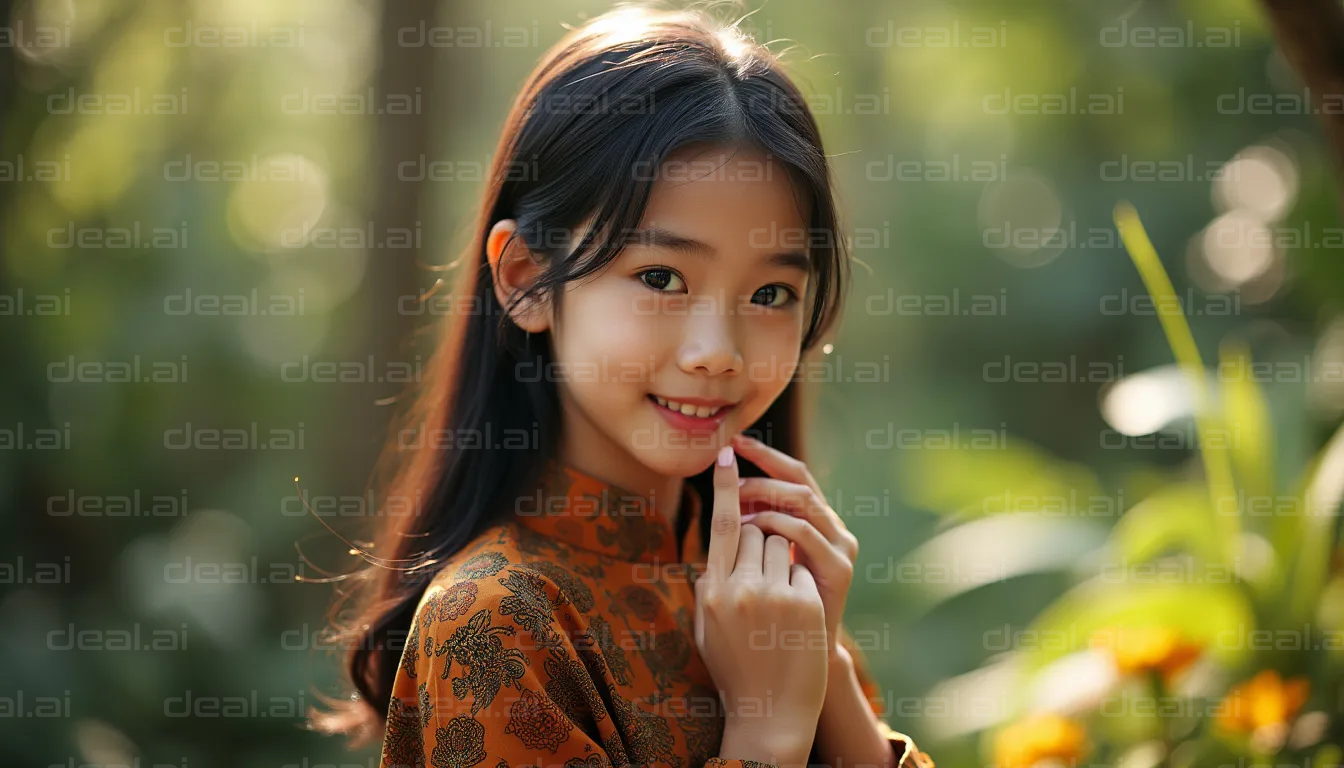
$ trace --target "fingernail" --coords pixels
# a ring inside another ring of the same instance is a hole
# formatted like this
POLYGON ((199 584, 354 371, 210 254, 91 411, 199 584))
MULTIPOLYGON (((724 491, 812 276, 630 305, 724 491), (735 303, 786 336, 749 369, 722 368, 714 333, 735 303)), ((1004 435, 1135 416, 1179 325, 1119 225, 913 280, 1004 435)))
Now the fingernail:
POLYGON ((746 481, 746 478, 739 478, 738 482, 737 483, 738 487, 739 487, 743 486, 746 481))
POLYGON ((718 455, 717 462, 719 466, 727 467, 731 465, 733 461, 733 451, 731 446, 724 446, 720 451, 718 455))
POLYGON ((744 515, 741 515, 740 520, 741 522, 745 522, 749 521, 759 513, 749 513, 744 515))

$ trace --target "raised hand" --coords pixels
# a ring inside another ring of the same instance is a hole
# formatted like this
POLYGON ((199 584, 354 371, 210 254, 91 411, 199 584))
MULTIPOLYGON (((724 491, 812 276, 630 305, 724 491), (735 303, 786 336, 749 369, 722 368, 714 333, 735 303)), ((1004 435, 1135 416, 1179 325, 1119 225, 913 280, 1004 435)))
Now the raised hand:
POLYGON ((743 516, 744 530, 756 527, 766 533, 782 536, 795 545, 798 562, 806 566, 814 578, 824 606, 829 654, 839 654, 838 634, 849 589, 852 583, 859 542, 827 502, 804 462, 739 432, 734 438, 733 447, 770 476, 766 478, 747 478, 737 493, 741 503, 765 509, 743 516))
POLYGON ((809 641, 825 631, 825 608, 812 575, 804 565, 790 563, 789 540, 777 535, 766 535, 760 527, 741 525, 737 464, 731 447, 724 447, 715 466, 712 526, 705 573, 696 581, 695 643, 724 699, 726 721, 720 757, 756 760, 781 765, 805 766, 826 693, 828 655, 824 644, 809 641))

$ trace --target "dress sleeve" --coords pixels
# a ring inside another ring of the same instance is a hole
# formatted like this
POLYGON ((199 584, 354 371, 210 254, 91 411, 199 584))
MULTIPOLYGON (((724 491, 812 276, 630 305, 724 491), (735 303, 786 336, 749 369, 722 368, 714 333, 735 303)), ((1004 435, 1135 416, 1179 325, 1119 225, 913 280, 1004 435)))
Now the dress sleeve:
MULTIPOLYGON (((421 600, 395 676, 386 725, 380 768, 508 768, 512 766, 563 766, 567 768, 604 768, 628 762, 615 724, 623 720, 609 711, 598 688, 606 683, 593 677, 574 641, 580 636, 577 620, 556 584, 542 573, 512 565, 486 576, 432 585, 421 600)), ((711 758, 706 768, 760 768, 768 764, 711 758)))
POLYGON ((863 693, 878 721, 879 728, 892 747, 897 768, 934 768, 935 763, 927 754, 919 750, 910 737, 891 728, 886 721, 885 701, 879 686, 872 675, 865 655, 842 624, 839 641, 853 658, 855 673, 863 693))

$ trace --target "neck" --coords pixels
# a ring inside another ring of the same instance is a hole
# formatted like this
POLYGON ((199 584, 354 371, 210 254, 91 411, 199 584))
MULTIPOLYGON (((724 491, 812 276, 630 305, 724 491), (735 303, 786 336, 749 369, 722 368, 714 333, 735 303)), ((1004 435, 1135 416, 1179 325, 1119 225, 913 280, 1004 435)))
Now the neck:
POLYGON ((642 497, 667 519, 674 529, 680 507, 685 479, 679 476, 662 474, 649 468, 623 448, 607 440, 600 432, 582 420, 572 420, 564 425, 561 452, 562 460, 576 469, 624 490, 642 497))
POLYGON ((636 467, 617 467, 607 463, 591 463, 577 457, 564 462, 582 472, 642 498, 663 516, 674 529, 679 512, 685 480, 681 477, 661 475, 640 465, 636 467))

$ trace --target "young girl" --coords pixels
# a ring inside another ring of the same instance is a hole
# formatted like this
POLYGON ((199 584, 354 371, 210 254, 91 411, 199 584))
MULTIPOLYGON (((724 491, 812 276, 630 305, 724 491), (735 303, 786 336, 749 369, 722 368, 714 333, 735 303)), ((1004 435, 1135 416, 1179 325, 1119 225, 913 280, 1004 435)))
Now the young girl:
POLYGON ((848 277, 827 164, 817 126, 802 96, 767 50, 699 13, 623 8, 569 33, 539 64, 508 116, 483 203, 430 379, 391 446, 386 522, 361 579, 348 668, 358 693, 344 710, 318 719, 318 727, 369 736, 385 725, 383 766, 617 766, 654 763, 681 767, 825 764, 932 768, 928 757, 886 725, 876 684, 840 623, 858 544, 826 502, 804 462, 798 367, 838 314, 848 277))

